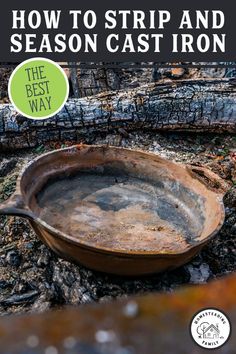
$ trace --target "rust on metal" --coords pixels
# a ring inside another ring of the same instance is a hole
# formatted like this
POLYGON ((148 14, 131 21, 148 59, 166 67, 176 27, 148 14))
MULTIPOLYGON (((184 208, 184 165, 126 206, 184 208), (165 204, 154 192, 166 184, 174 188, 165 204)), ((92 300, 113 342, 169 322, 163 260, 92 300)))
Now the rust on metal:
MULTIPOLYGON (((100 305, 86 305, 79 308, 68 308, 61 311, 54 311, 39 315, 22 316, 2 318, 0 322, 0 336, 1 346, 0 353, 5 354, 27 354, 57 353, 69 354, 73 353, 90 354, 110 354, 118 353, 137 354, 172 353, 176 354, 205 353, 206 349, 201 349, 193 341, 189 332, 190 321, 196 312, 204 308, 217 308, 226 313, 230 320, 233 328, 236 324, 236 306, 235 302, 236 284, 236 276, 232 275, 220 280, 214 281, 206 285, 188 287, 171 294, 158 294, 132 298, 100 305)), ((229 340, 222 348, 216 351, 220 353, 234 354, 236 346, 236 338, 233 334, 229 340)))
POLYGON ((179 165, 152 154, 115 147, 78 145, 45 154, 34 160, 24 171, 19 180, 16 192, 12 199, 1 207, 0 213, 17 215, 29 218, 33 228, 41 239, 58 254, 70 260, 81 263, 90 268, 105 272, 127 275, 138 275, 158 272, 178 267, 191 259, 217 232, 222 225, 224 218, 224 210, 222 199, 225 189, 221 179, 211 172, 203 168, 179 165))

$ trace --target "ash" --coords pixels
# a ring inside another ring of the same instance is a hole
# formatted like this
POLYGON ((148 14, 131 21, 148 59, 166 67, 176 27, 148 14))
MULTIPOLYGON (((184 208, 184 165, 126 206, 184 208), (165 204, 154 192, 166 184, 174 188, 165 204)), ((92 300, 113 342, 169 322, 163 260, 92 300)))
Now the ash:
MULTIPOLYGON (((141 294, 156 291, 171 292, 182 285, 191 284, 201 284, 236 270, 236 174, 235 170, 236 158, 236 138, 228 135, 201 135, 173 133, 164 134, 145 132, 134 132, 129 134, 123 130, 109 135, 88 137, 82 142, 97 144, 107 144, 149 151, 176 162, 193 163, 206 166, 230 183, 231 187, 225 196, 224 200, 226 211, 226 217, 225 222, 221 230, 213 240, 189 263, 173 271, 140 278, 121 278, 96 272, 70 263, 58 257, 39 240, 25 220, 13 217, 0 217, 0 312, 2 316, 7 314, 33 312, 43 312, 52 308, 60 308, 68 304, 75 305, 93 302, 107 302, 115 298, 126 297, 131 294, 141 294)), ((50 145, 40 147, 36 149, 14 153, 5 153, 0 156, 0 201, 5 200, 13 193, 17 176, 22 167, 40 153, 56 147, 50 145)))

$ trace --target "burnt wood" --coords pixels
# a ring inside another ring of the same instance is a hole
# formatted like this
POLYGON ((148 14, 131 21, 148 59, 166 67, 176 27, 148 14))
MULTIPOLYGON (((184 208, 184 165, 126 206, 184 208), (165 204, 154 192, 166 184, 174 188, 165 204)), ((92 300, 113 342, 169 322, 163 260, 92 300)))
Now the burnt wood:
POLYGON ((77 141, 83 136, 100 132, 118 132, 123 127, 127 132, 138 129, 182 131, 236 132, 236 90, 235 79, 200 79, 198 80, 162 80, 157 83, 152 83, 128 90, 110 91, 103 92, 94 96, 69 99, 63 110, 56 116, 50 119, 42 120, 31 120, 19 115, 11 105, 0 105, 0 149, 22 148, 33 147, 52 141, 77 141))

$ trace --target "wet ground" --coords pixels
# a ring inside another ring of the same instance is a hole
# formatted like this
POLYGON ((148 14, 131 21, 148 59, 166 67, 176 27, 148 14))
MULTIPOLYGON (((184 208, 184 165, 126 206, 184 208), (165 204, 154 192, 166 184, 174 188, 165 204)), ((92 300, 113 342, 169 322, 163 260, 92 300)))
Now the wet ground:
MULTIPOLYGON (((145 150, 158 154, 173 161, 203 165, 210 168, 231 184, 231 188, 225 197, 226 217, 223 227, 213 241, 204 248, 202 252, 189 263, 174 271, 142 278, 127 279, 104 275, 72 264, 59 258, 40 242, 26 221, 12 217, 0 217, 0 314, 4 315, 13 313, 42 312, 51 308, 60 307, 66 304, 78 304, 92 302, 105 302, 113 298, 124 297, 130 294, 138 294, 156 291, 165 291, 170 292, 184 284, 200 284, 234 271, 236 267, 236 176, 235 168, 236 160, 236 138, 232 136, 218 135, 170 134, 133 133, 128 135, 124 130, 119 133, 106 136, 92 137, 83 142, 90 143, 102 143, 145 150)), ((35 156, 47 150, 60 147, 59 143, 45 147, 42 146, 30 151, 23 151, 16 153, 5 153, 0 155, 0 201, 6 200, 14 190, 16 177, 23 166, 35 156)))

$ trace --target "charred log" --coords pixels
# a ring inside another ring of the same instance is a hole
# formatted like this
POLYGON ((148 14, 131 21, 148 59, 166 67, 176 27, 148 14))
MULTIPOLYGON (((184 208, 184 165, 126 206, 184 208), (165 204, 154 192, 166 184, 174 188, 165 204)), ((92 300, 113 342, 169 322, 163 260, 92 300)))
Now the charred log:
POLYGON ((127 131, 139 129, 162 130, 236 132, 236 88, 235 81, 231 79, 211 79, 209 80, 193 80, 163 81, 146 85, 130 90, 111 91, 92 96, 69 100, 62 111, 53 118, 44 120, 31 120, 18 115, 11 105, 1 105, 0 110, 0 149, 33 147, 51 141, 61 141, 70 140, 77 141, 79 137, 92 133, 119 131, 123 127, 127 131))

